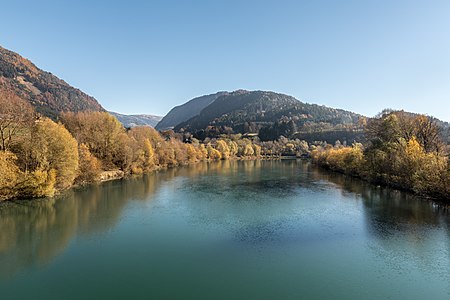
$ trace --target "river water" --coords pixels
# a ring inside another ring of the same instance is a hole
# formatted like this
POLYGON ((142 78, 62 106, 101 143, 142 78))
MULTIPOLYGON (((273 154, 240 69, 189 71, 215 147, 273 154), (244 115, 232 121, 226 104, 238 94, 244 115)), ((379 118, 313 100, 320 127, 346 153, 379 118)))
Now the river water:
POLYGON ((58 198, 4 203, 0 204, 0 299, 8 299, 450 299, 450 213, 429 201, 395 190, 374 186, 342 175, 324 172, 304 161, 254 161, 236 162, 224 161, 216 163, 206 163, 163 171, 143 177, 115 181, 70 191, 58 198))

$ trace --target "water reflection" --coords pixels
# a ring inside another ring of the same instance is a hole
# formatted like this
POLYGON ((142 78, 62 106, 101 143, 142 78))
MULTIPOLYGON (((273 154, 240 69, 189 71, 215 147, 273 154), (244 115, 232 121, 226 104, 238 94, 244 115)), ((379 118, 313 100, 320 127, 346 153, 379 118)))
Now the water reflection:
POLYGON ((124 208, 129 201, 150 201, 163 182, 177 176, 178 171, 174 169, 142 177, 119 181, 109 182, 76 190, 72 190, 57 198, 9 202, 0 204, 0 276, 12 276, 20 269, 36 265, 42 265, 50 261, 65 249, 73 237, 77 235, 86 235, 103 232, 115 226, 124 208))
POLYGON ((352 177, 324 171, 305 164, 302 168, 307 168, 312 169, 312 173, 316 179, 320 179, 325 180, 334 184, 341 189, 343 195, 347 197, 361 198, 363 203, 367 220, 367 224, 372 232, 379 232, 382 236, 389 232, 388 228, 397 228, 400 230, 408 225, 434 226, 441 225, 446 226, 448 222, 449 210, 445 207, 427 199, 405 192, 385 187, 376 186, 352 177))
POLYGON ((426 199, 404 192, 384 187, 375 186, 354 178, 325 172, 316 168, 313 172, 315 178, 319 178, 335 184, 346 198, 351 199, 361 200, 365 222, 364 222, 367 235, 373 241, 368 243, 368 250, 390 269, 396 270, 400 273, 407 272, 403 262, 408 262, 416 272, 429 274, 436 280, 443 280, 450 283, 450 216, 448 208, 426 199))
MULTIPOLYGON (((51 199, 26 200, 0 203, 0 277, 11 277, 18 271, 24 268, 46 264, 66 248, 74 236, 105 232, 115 226, 128 202, 133 201, 151 201, 163 183, 179 176, 188 177, 193 179, 204 174, 231 175, 235 170, 235 162, 225 161, 217 164, 199 163, 194 166, 169 169, 141 177, 124 180, 114 181, 79 189, 71 190, 59 197, 51 199)), ((244 169, 250 174, 259 166, 258 162, 247 162, 244 169)))
MULTIPOLYGON (((111 182, 71 191, 57 199, 49 199, 3 203, 0 207, 0 277, 11 277, 20 270, 45 265, 66 249, 74 237, 106 232, 117 225, 127 205, 134 201, 154 201, 163 187, 174 188, 191 196, 180 199, 178 205, 198 221, 228 227, 235 231, 234 237, 240 243, 277 243, 282 244, 283 240, 292 242, 312 240, 315 233, 308 228, 301 231, 290 226, 298 221, 298 215, 291 215, 300 200, 307 199, 313 204, 310 198, 321 197, 320 192, 332 192, 338 190, 346 201, 356 201, 362 204, 362 212, 367 235, 381 242, 376 244, 371 251, 377 252, 380 256, 397 255, 405 248, 409 249, 406 254, 426 265, 431 262, 426 256, 435 241, 442 244, 441 251, 449 252, 449 230, 448 213, 432 203, 411 195, 391 189, 376 187, 352 178, 319 170, 307 162, 287 161, 247 161, 243 162, 223 161, 216 163, 202 163, 192 166, 166 170, 151 175, 120 181, 111 182), (391 240, 405 235, 409 236, 395 244, 391 240)), ((328 207, 317 217, 323 220, 333 213, 328 207)), ((324 228, 332 225, 323 223, 324 228)), ((306 212, 303 218, 309 218, 306 212)), ((448 276, 444 269, 443 275, 448 276)))

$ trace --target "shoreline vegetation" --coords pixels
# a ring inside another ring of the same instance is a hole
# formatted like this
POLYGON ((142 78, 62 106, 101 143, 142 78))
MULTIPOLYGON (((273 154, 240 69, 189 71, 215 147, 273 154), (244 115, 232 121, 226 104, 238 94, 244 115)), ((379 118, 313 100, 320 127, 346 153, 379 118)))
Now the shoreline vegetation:
POLYGON ((447 145, 442 142, 440 128, 432 118, 421 115, 414 115, 403 112, 386 111, 364 124, 367 143, 348 146, 337 141, 334 146, 323 142, 308 143, 298 139, 294 140, 281 136, 276 141, 260 141, 257 136, 249 138, 240 134, 222 134, 215 138, 206 138, 201 142, 188 133, 176 133, 171 130, 159 132, 148 126, 126 128, 113 116, 106 112, 63 112, 56 121, 39 115, 29 103, 12 93, 0 96, 0 200, 50 197, 72 187, 148 173, 161 169, 200 162, 233 159, 276 159, 300 157, 311 157, 313 162, 322 167, 366 180, 370 182, 412 191, 417 194, 449 202, 450 196, 450 170, 447 145))
POLYGON ((419 195, 446 203, 450 203, 450 169, 448 147, 442 140, 439 126, 429 117, 422 115, 413 115, 400 111, 385 111, 376 118, 370 120, 366 127, 365 132, 368 142, 364 145, 356 142, 351 146, 344 146, 339 143, 332 145, 319 146, 311 152, 312 162, 326 169, 359 178, 374 184, 387 186, 412 192, 419 195))

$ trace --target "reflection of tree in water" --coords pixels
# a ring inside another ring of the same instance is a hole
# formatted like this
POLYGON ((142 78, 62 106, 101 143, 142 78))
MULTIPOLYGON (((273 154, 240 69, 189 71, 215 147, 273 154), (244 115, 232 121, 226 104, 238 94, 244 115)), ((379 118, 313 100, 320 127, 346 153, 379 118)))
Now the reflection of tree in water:
POLYGON ((200 176, 191 180, 180 188, 185 190, 191 196, 184 199, 182 204, 185 214, 190 214, 192 223, 208 227, 220 227, 227 231, 233 232, 234 237, 233 241, 242 244, 258 246, 262 244, 292 242, 289 229, 292 212, 296 208, 299 197, 304 197, 303 189, 311 184, 308 179, 308 174, 299 171, 299 166, 295 160, 285 161, 251 161, 222 161, 217 163, 209 164, 207 176, 200 176))
POLYGON ((347 194, 354 194, 359 196, 363 199, 363 203, 368 220, 368 226, 374 225, 373 230, 384 230, 383 227, 397 228, 401 231, 401 225, 413 225, 434 226, 447 223, 449 214, 447 209, 440 206, 433 202, 409 193, 385 187, 376 186, 358 179, 316 169, 314 176, 321 179, 326 180, 335 184, 342 189, 342 193, 347 194))
POLYGON ((342 189, 342 193, 356 195, 355 199, 362 199, 362 204, 367 231, 370 237, 375 237, 373 244, 368 250, 372 251, 386 263, 393 265, 400 270, 406 267, 401 263, 407 261, 419 268, 420 272, 426 272, 436 274, 440 277, 446 277, 450 279, 450 215, 448 209, 433 202, 408 193, 385 187, 379 187, 357 179, 337 174, 322 171, 317 169, 314 175, 318 178, 332 182, 342 189))
MULTIPOLYGON (((189 177, 190 192, 202 194, 227 193, 238 201, 240 193, 251 193, 288 199, 286 201, 269 201, 265 205, 268 214, 277 212, 281 215, 292 208, 289 196, 297 196, 300 188, 320 187, 320 183, 335 185, 348 195, 361 195, 368 231, 381 239, 385 239, 400 233, 415 236, 418 227, 442 226, 446 229, 447 235, 450 230, 448 215, 429 202, 408 194, 385 188, 376 187, 359 180, 337 174, 322 171, 308 163, 292 161, 222 161, 215 163, 200 163, 192 166, 175 168, 140 177, 119 181, 114 181, 69 191, 58 199, 50 199, 14 202, 0 204, 0 276, 11 276, 19 270, 38 264, 45 264, 65 249, 75 235, 86 235, 103 232, 115 226, 127 204, 131 201, 150 201, 164 183, 175 177, 189 177), (217 184, 211 185, 212 179, 217 184)), ((221 211, 216 204, 207 205, 195 198, 185 200, 186 208, 196 210, 196 214, 217 220, 226 215, 240 215, 235 208, 252 210, 252 206, 223 205, 221 211)), ((256 227, 243 232, 238 236, 242 240, 253 240, 253 233, 265 232, 272 239, 277 237, 278 225, 258 223, 256 227)), ((260 211, 261 215, 252 216, 264 220, 264 211, 260 211)))
POLYGON ((313 183, 306 174, 299 172, 298 164, 295 160, 285 161, 270 161, 251 160, 247 161, 223 161, 208 165, 208 177, 200 177, 195 182, 196 189, 190 192, 202 194, 225 194, 237 200, 253 200, 252 194, 257 197, 263 194, 272 196, 276 198, 289 197, 297 194, 299 187, 307 188, 313 183), (213 177, 216 184, 211 185, 211 177, 213 177))
MULTIPOLYGON (((76 234, 91 234, 105 231, 114 226, 117 222, 124 208, 129 201, 149 201, 156 192, 161 183, 170 179, 177 175, 177 171, 173 169, 137 178, 109 182, 69 191, 55 199, 39 199, 35 200, 10 202, 0 204, 0 276, 11 276, 22 268, 38 264, 46 264, 56 255, 62 252, 76 234)), ((188 168, 180 168, 181 173, 188 168)), ((194 171, 189 169, 188 173, 194 171)))

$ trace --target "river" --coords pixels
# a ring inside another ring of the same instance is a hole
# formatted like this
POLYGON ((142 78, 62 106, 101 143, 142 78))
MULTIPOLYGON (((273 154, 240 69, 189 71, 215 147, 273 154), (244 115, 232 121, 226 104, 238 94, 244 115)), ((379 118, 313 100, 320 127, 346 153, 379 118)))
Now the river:
POLYGON ((343 175, 325 172, 304 161, 222 161, 166 170, 142 177, 114 181, 69 191, 58 198, 0 203, 0 299, 8 299, 450 299, 450 213, 436 204, 404 192, 376 186, 343 175))

